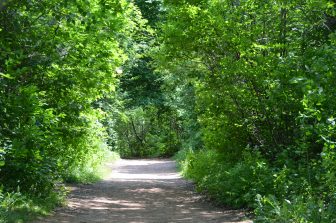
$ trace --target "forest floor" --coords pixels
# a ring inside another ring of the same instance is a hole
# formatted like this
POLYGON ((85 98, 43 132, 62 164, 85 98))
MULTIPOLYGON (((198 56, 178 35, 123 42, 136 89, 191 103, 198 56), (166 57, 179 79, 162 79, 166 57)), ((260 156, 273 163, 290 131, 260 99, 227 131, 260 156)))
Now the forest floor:
POLYGON ((107 168, 111 168, 111 175, 104 180, 95 184, 71 186, 67 205, 56 210, 53 216, 35 221, 37 223, 48 223, 52 222, 63 223, 84 223, 99 222, 138 223, 195 222, 203 223, 207 222, 238 223, 248 223, 253 222, 245 219, 247 219, 242 211, 225 209, 214 206, 208 202, 200 195, 194 192, 194 188, 192 183, 183 179, 177 172, 175 166, 175 162, 170 160, 120 160, 113 164, 109 164, 107 168))

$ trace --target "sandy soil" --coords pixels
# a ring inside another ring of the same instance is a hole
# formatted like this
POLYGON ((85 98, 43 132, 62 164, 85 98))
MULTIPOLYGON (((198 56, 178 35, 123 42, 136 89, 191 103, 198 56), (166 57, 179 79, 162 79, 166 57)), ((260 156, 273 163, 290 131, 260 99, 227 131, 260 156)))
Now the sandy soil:
POLYGON ((225 210, 215 207, 201 199, 201 196, 194 192, 192 184, 180 177, 176 170, 174 161, 168 160, 121 160, 116 163, 108 166, 112 171, 110 176, 103 181, 96 184, 72 187, 67 207, 56 210, 54 215, 48 218, 37 221, 35 223, 87 223, 96 222, 137 223, 156 223, 177 222, 185 223, 189 222, 202 223, 206 222, 227 223, 249 223, 253 221, 241 219, 246 219, 241 211, 225 210))

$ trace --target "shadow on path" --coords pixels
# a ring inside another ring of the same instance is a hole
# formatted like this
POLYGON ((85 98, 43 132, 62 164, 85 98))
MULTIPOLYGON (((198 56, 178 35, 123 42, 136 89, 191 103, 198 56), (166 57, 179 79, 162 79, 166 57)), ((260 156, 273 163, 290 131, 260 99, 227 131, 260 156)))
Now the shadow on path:
POLYGON ((224 210, 216 208, 207 203, 200 201, 200 196, 193 192, 192 184, 182 179, 176 171, 174 162, 170 160, 121 160, 115 164, 110 166, 113 170, 111 176, 99 183, 92 185, 82 185, 77 187, 73 187, 69 198, 69 202, 67 207, 57 210, 54 216, 49 218, 38 221, 39 223, 46 222, 74 223, 107 222, 130 223, 191 222, 221 222, 225 223, 234 222, 246 223, 251 221, 243 221, 243 213, 236 211, 224 210))

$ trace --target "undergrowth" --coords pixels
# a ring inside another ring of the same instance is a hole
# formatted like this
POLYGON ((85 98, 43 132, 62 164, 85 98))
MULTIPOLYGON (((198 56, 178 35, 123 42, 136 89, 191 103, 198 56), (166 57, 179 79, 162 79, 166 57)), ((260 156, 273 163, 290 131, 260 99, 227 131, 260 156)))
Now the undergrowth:
POLYGON ((118 160, 120 157, 118 153, 109 151, 110 150, 105 150, 104 152, 99 155, 99 157, 92 158, 87 162, 85 162, 81 163, 81 165, 70 168, 67 172, 65 177, 64 177, 66 182, 69 183, 84 183, 84 184, 97 182, 103 178, 109 173, 108 170, 105 165, 108 162, 112 162, 118 160))
POLYGON ((336 195, 330 191, 323 177, 323 169, 318 163, 307 172, 307 168, 300 163, 288 163, 281 167, 268 163, 259 153, 248 150, 243 152, 241 160, 237 162, 233 162, 218 152, 210 150, 199 151, 195 152, 191 150, 182 150, 174 156, 183 175, 196 183, 198 190, 204 192, 212 198, 221 203, 236 208, 248 208, 254 211, 255 222, 270 223, 285 223, 289 222, 298 223, 331 223, 336 222, 336 195))
MULTIPOLYGON (((0 223, 21 223, 30 221, 35 219, 39 216, 46 216, 56 207, 64 204, 65 199, 67 192, 65 185, 62 183, 57 183, 52 191, 48 194, 38 195, 21 192, 19 187, 16 192, 5 192, 0 187, 0 223)), ((98 181, 105 177, 109 172, 106 166, 106 162, 112 162, 119 159, 119 155, 107 149, 100 153, 99 157, 91 157, 87 162, 82 164, 81 166, 72 168, 67 171, 64 180, 67 183, 93 183, 98 181)))
POLYGON ((21 223, 29 221, 34 219, 38 216, 45 215, 49 214, 56 206, 63 204, 66 192, 62 186, 62 189, 57 191, 50 194, 46 197, 34 197, 24 194, 19 191, 15 192, 0 192, 0 223, 21 223))

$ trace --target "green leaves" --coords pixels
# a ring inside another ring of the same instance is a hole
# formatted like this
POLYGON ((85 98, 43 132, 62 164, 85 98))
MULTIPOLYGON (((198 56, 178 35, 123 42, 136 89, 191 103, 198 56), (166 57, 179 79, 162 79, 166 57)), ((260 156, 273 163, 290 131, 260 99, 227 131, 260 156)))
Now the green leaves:
POLYGON ((15 79, 9 74, 0 73, 0 76, 4 78, 11 79, 15 79))
POLYGON ((2 165, 3 167, 5 164, 5 148, 0 148, 0 169, 2 165))
MULTIPOLYGON (((335 58, 335 9, 333 1, 257 1, 253 0, 241 1, 165 1, 167 9, 166 21, 161 25, 162 33, 159 37, 160 45, 156 52, 156 65, 165 75, 164 80, 176 79, 171 85, 174 92, 190 83, 195 90, 195 107, 183 113, 182 120, 188 120, 186 113, 192 113, 200 127, 198 131, 206 150, 215 150, 234 163, 226 167, 232 172, 255 166, 242 161, 242 152, 247 145, 270 163, 271 168, 266 170, 275 173, 288 165, 289 173, 280 180, 288 189, 277 187, 273 195, 263 194, 258 198, 260 211, 257 210, 261 222, 285 222, 295 219, 302 222, 316 222, 310 219, 331 219, 334 202, 325 197, 321 198, 320 194, 335 192, 335 128, 334 121, 328 119, 334 116, 335 76, 334 64, 335 58), (327 206, 317 213, 304 206, 315 207, 324 202, 327 206), (297 187, 301 183, 307 185, 308 190, 304 191, 297 187), (327 178, 328 183, 316 179, 327 178), (288 210, 299 214, 293 216, 288 210), (308 193, 310 197, 306 199, 308 193)), ((230 188, 223 189, 217 175, 210 172, 203 179, 194 178, 208 191, 214 190, 215 197, 222 193, 227 203, 227 197, 238 195, 236 201, 243 199, 239 195, 246 191, 246 176, 240 182, 234 173, 223 180, 234 184, 238 191, 234 191, 230 188), (208 182, 205 178, 212 179, 215 183, 208 182)), ((250 188, 245 197, 249 206, 253 200, 255 189, 250 188)), ((195 160, 202 170, 206 160, 195 160)), ((263 162, 257 162, 256 170, 263 167, 263 162)), ((187 96, 179 95, 182 102, 187 96)), ((240 176, 249 171, 241 171, 240 176)), ((262 185, 266 182, 260 179, 262 185)), ((183 127, 189 128, 190 124, 183 127)))
POLYGON ((0 180, 7 191, 15 190, 18 184, 23 192, 38 195, 43 194, 47 196, 54 188, 56 182, 61 181, 61 177, 72 174, 64 170, 84 170, 83 165, 88 169, 99 164, 108 149, 106 145, 107 137, 105 130, 101 123, 103 116, 98 108, 95 108, 94 103, 115 92, 118 81, 116 71, 127 59, 126 50, 122 37, 130 35, 138 29, 138 25, 142 22, 138 12, 134 5, 125 0, 119 1, 115 0, 101 1, 92 0, 80 1, 10 1, 0 13, 0 90, 1 94, 0 99, 0 180))

